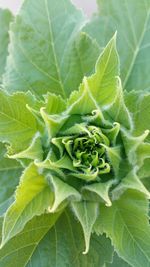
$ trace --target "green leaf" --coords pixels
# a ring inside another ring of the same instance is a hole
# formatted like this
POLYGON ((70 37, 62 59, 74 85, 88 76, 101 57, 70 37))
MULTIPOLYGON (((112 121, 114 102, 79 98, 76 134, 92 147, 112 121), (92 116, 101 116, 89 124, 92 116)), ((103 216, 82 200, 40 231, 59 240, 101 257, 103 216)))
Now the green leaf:
POLYGON ((65 111, 66 107, 66 103, 64 99, 59 95, 51 94, 52 93, 48 93, 44 96, 46 104, 46 106, 45 104, 46 112, 49 114, 58 114, 64 111, 65 111))
POLYGON ((103 231, 110 237, 115 248, 119 256, 120 256, 130 264, 135 267, 147 266, 148 267, 150 263, 150 252, 149 248, 150 240, 150 229, 148 217, 148 202, 142 194, 138 192, 131 190, 133 191, 127 191, 119 200, 114 202, 112 206, 108 208, 109 207, 102 206, 99 220, 98 224, 102 225, 103 231))
MULTIPOLYGON (((29 267, 33 266, 34 267, 40 266, 41 267, 50 267, 57 266, 66 267, 66 265, 73 267, 86 267, 102 267, 105 262, 111 262, 112 258, 113 249, 111 245, 110 240, 104 236, 100 236, 92 235, 91 242, 90 250, 88 254, 83 256, 81 252, 84 245, 84 241, 81 228, 79 223, 77 223, 73 216, 70 212, 66 211, 62 216, 61 216, 57 222, 56 221, 60 215, 60 213, 50 214, 51 215, 46 214, 38 217, 33 218, 25 227, 23 231, 9 241, 0 251, 0 266, 7 267, 11 267, 15 261, 15 266, 24 267, 24 266, 29 267), (63 246, 65 242, 66 246, 63 246), (55 224, 54 228, 52 226, 55 224)), ((0 222, 2 225, 2 220, 0 217, 0 222)))
POLYGON ((47 214, 33 218, 25 227, 23 231, 10 240, 0 251, 0 266, 6 267, 10 267, 15 264, 15 266, 24 267, 30 260, 39 243, 41 240, 46 234, 52 226, 53 226, 60 215, 60 213, 56 213, 51 215, 47 214))
POLYGON ((42 1, 26 0, 23 4, 21 9, 15 21, 11 26, 10 37, 11 41, 10 52, 3 81, 5 87, 12 92, 20 90, 26 91, 30 89, 33 92, 40 97, 49 90, 52 93, 59 94, 65 98, 72 92, 70 91, 77 89, 84 75, 89 75, 93 71, 95 63, 100 51, 96 42, 89 38, 87 34, 81 33, 81 29, 85 22, 85 19, 81 11, 77 10, 69 0, 59 1, 46 0, 42 1))
POLYGON ((20 183, 16 191, 15 201, 6 212, 4 222, 3 229, 2 246, 10 239, 22 230, 27 222, 32 219, 36 215, 40 215, 45 212, 46 209, 50 206, 53 199, 53 194, 44 176, 40 174, 34 164, 31 164, 24 172, 21 178, 20 183))
POLYGON ((72 209, 75 215, 79 221, 81 223, 84 235, 85 241, 85 250, 83 253, 83 254, 87 254, 89 250, 91 234, 92 232, 93 226, 97 218, 98 214, 98 203, 82 201, 83 202, 73 202, 71 206, 72 209))
POLYGON ((22 168, 18 162, 14 160, 11 160, 5 157, 6 150, 3 144, 0 143, 0 215, 4 215, 3 214, 6 210, 13 200, 12 194, 13 196, 15 189, 19 182, 19 178, 21 174, 22 170, 22 168))
POLYGON ((128 129, 132 129, 133 127, 133 122, 130 114, 125 104, 124 97, 124 95, 120 78, 118 78, 117 88, 115 97, 114 101, 110 107, 104 111, 105 116, 109 121, 116 122, 120 123, 120 125, 128 129))
POLYGON ((114 262, 106 264, 106 267, 131 267, 131 265, 130 265, 118 256, 116 252, 115 254, 114 252, 113 261, 114 262))
MULTIPOLYGON (((52 267, 56 266, 63 267, 69 266, 74 267, 103 267, 105 262, 111 262, 113 249, 111 245, 110 240, 104 236, 100 236, 92 235, 90 245, 90 249, 88 254, 84 255, 82 253, 84 245, 84 240, 82 230, 80 224, 75 220, 73 215, 67 209, 62 216, 57 221, 54 227, 50 230, 37 247, 33 255, 29 261, 26 267, 38 267, 36 266, 45 267, 52 267)), ((18 265, 21 267, 23 265, 18 265)))
POLYGON ((9 32, 9 27, 11 20, 12 22, 13 17, 10 11, 8 10, 4 10, 0 9, 0 20, 1 24, 0 31, 0 83, 1 81, 1 77, 4 72, 5 67, 6 63, 6 60, 8 52, 9 35, 8 30, 9 32))
POLYGON ((143 184, 141 180, 139 178, 136 173, 137 171, 135 167, 133 170, 128 173, 126 177, 124 177, 119 185, 113 190, 112 191, 112 195, 113 201, 115 198, 115 200, 119 198, 127 189, 131 189, 136 190, 142 193, 149 199, 150 199, 150 193, 143 184))
POLYGON ((105 109, 114 102, 116 96, 117 90, 117 77, 119 74, 119 61, 118 54, 116 48, 116 33, 114 36, 109 42, 97 61, 95 73, 90 77, 87 79, 87 83, 92 94, 102 109, 105 109))
POLYGON ((0 92, 0 141, 5 142, 7 142, 13 145, 13 150, 17 151, 20 150, 20 144, 21 142, 21 147, 22 149, 27 147, 27 146, 30 142, 32 137, 33 137, 37 130, 37 124, 35 119, 31 113, 30 113, 26 107, 26 105, 28 102, 28 96, 20 93, 17 93, 11 96, 1 91, 0 92))
POLYGON ((133 0, 98 0, 99 12, 98 16, 93 18, 92 22, 89 23, 84 30, 97 40, 101 47, 104 47, 113 34, 117 29, 118 35, 118 51, 120 56, 121 64, 121 76, 123 83, 123 88, 130 90, 134 89, 137 90, 146 90, 150 89, 150 77, 149 75, 150 71, 149 50, 150 18, 149 20, 150 12, 150 1, 148 0, 141 1, 133 0), (136 16, 132 15, 136 13, 136 16))
POLYGON ((48 134, 49 139, 51 139, 51 138, 56 136, 56 135, 59 131, 60 129, 66 121, 68 119, 68 115, 65 114, 61 115, 54 114, 50 115, 46 112, 46 108, 42 107, 44 108, 41 108, 40 113, 41 111, 41 115, 46 125, 46 127, 48 134))
POLYGON ((42 160, 43 158, 43 151, 42 146, 41 137, 39 133, 37 133, 34 137, 31 143, 27 149, 18 153, 13 155, 9 154, 9 148, 8 150, 9 158, 14 159, 23 159, 25 158, 33 160, 42 160))
POLYGON ((55 176, 49 175, 47 175, 47 179, 49 180, 52 185, 52 186, 54 193, 54 200, 52 204, 49 208, 48 211, 51 212, 56 212, 57 208, 59 208, 60 205, 64 203, 63 202, 68 200, 69 199, 76 201, 79 201, 81 198, 81 196, 76 189, 75 189, 55 176))
POLYGON ((84 193, 87 191, 92 192, 98 195, 102 201, 103 200, 106 204, 107 206, 111 206, 112 204, 109 196, 109 192, 110 188, 112 185, 114 181, 111 181, 113 180, 107 182, 101 183, 92 183, 94 184, 84 186, 82 190, 83 190, 83 194, 84 193))
MULTIPOLYGON (((140 92, 132 91, 128 93, 127 91, 125 94, 125 101, 127 106, 129 110, 132 114, 134 123, 134 135, 140 135, 146 130, 150 130, 150 93, 147 93, 143 94, 143 92, 140 92)), ((146 138, 149 138, 146 140, 150 140, 150 135, 146 138)))
MULTIPOLYGON (((87 78, 84 78, 82 83, 78 92, 74 92, 72 93, 68 102, 69 110, 70 114, 85 114, 90 113, 95 110, 108 110, 112 104, 116 101, 116 95, 120 97, 120 88, 118 85, 118 80, 117 76, 119 75, 119 60, 116 48, 116 35, 114 35, 100 56, 96 64, 95 73, 91 76, 87 78)), ((115 106, 115 112, 118 107, 115 106)))

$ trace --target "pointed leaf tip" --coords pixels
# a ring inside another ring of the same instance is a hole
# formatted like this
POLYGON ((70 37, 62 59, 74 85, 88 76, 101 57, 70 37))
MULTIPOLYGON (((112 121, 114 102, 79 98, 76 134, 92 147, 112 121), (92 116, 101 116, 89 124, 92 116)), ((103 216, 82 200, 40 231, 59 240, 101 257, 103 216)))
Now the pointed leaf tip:
POLYGON ((76 202, 72 203, 71 207, 73 212, 79 221, 82 227, 84 235, 85 243, 85 250, 83 253, 83 254, 87 254, 89 250, 91 234, 92 232, 93 226, 95 223, 98 216, 98 207, 99 207, 98 203, 94 202, 88 202, 85 201, 81 202, 76 202))

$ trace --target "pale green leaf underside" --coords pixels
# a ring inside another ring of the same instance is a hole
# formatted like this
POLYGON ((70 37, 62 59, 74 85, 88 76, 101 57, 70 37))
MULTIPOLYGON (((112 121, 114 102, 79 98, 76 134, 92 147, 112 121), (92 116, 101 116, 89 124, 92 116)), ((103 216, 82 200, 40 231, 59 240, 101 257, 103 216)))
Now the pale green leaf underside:
POLYGON ((1 81, 1 77, 4 72, 6 61, 7 56, 8 52, 9 35, 8 33, 10 22, 11 22, 13 18, 12 14, 8 10, 4 10, 0 9, 0 83, 1 81))
POLYGON ((99 15, 92 20, 85 28, 85 31, 89 33, 93 37, 97 40, 100 46, 104 47, 113 34, 117 29, 118 35, 118 51, 120 56, 121 64, 121 75, 123 83, 123 87, 128 90, 149 90, 150 88, 150 63, 149 59, 150 43, 150 0, 142 0, 144 1, 136 0, 98 0, 99 10, 99 15))
POLYGON ((22 176, 20 182, 20 183, 16 191, 16 193, 15 202, 10 206, 5 215, 5 217, 3 227, 3 232, 2 245, 3 245, 10 239, 22 230, 27 222, 32 219, 35 215, 39 215, 43 214, 48 207, 50 205, 53 198, 53 195, 48 184, 47 183, 44 176, 39 173, 37 169, 32 163, 25 171, 22 176))
POLYGON ((85 19, 81 11, 77 10, 69 0, 60 1, 44 0, 42 1, 26 0, 23 5, 15 21, 11 27, 10 36, 11 40, 10 53, 7 63, 6 72, 3 81, 5 87, 13 92, 17 90, 21 90, 25 91, 30 90, 40 97, 48 91, 67 97, 71 91, 77 89, 84 75, 90 74, 93 70, 97 58, 100 50, 96 42, 92 41, 86 34, 81 33, 81 29, 85 22, 85 19))
POLYGON ((112 207, 108 208, 104 207, 101 208, 101 215, 102 225, 103 229, 112 240, 112 242, 118 254, 130 264, 135 267, 142 267, 140 266, 149 267, 150 265, 150 251, 149 247, 150 241, 150 228, 148 218, 148 202, 143 195, 139 193, 132 190, 127 192, 117 201, 113 203, 112 207))

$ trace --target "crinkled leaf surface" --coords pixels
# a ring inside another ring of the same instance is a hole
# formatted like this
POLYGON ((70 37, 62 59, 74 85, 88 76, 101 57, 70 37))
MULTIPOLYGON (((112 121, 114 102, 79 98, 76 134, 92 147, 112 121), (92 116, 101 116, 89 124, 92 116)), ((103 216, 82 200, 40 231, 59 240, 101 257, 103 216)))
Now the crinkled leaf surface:
POLYGON ((149 59, 150 47, 150 0, 146 0, 142 1, 138 0, 98 0, 99 11, 99 15, 95 16, 92 21, 85 27, 85 31, 87 32, 98 41, 101 47, 104 47, 117 29, 118 35, 118 51, 120 56, 121 64, 121 75, 123 83, 123 88, 130 90, 134 89, 137 90, 150 90, 150 78, 149 74, 150 70, 150 63, 149 59))
POLYGON ((9 31, 9 27, 11 20, 12 22, 13 17, 10 11, 8 10, 6 10, 0 9, 0 83, 1 81, 1 77, 4 72, 6 61, 6 60, 8 53, 9 34, 8 31, 9 31))
POLYGON ((31 164, 24 172, 21 178, 20 183, 16 191, 15 201, 9 208, 6 213, 4 218, 3 231, 3 236, 2 243, 3 245, 10 239, 22 230, 27 222, 32 219, 36 215, 40 215, 44 213, 51 203, 53 199, 53 195, 47 182, 44 176, 39 173, 35 165, 31 164))
POLYGON ((48 91, 67 97, 71 91, 77 89, 84 75, 90 74, 93 70, 97 58, 99 54, 99 48, 96 42, 91 39, 85 34, 81 33, 81 29, 85 22, 85 19, 81 11, 77 10, 69 0, 60 1, 44 0, 43 1, 25 0, 23 5, 15 21, 11 27, 10 36, 11 42, 9 50, 10 54, 7 63, 6 71, 3 82, 5 87, 10 91, 23 90, 25 91, 30 90, 40 97, 44 93, 48 91))
POLYGON ((107 208, 106 206, 101 207, 101 215, 97 224, 97 231, 103 231, 110 237, 115 248, 120 257, 126 260, 132 266, 140 267, 143 266, 149 267, 150 263, 150 251, 149 247, 150 241, 150 229, 148 217, 148 202, 144 195, 138 192, 134 191, 127 191, 119 200, 113 203, 112 207, 107 208))

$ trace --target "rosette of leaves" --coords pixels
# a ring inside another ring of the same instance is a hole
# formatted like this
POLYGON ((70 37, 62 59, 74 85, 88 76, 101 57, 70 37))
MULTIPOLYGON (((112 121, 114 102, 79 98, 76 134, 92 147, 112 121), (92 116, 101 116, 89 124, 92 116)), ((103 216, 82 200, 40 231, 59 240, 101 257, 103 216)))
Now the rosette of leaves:
MULTIPOLYGON (((5 265, 5 251, 9 250, 17 238, 22 243, 26 232, 30 231, 36 222, 33 217, 37 218, 37 227, 43 227, 49 229, 59 221, 59 228, 61 228, 61 217, 63 228, 64 219, 59 215, 66 214, 68 207, 75 220, 79 221, 83 230, 85 246, 81 248, 84 254, 89 253, 91 235, 95 232, 101 239, 103 233, 110 237, 118 255, 133 266, 149 266, 149 246, 150 232, 148 220, 148 201, 150 194, 147 187, 141 179, 148 176, 148 169, 145 165, 149 157, 149 131, 145 129, 141 131, 137 118, 132 115, 130 102, 133 98, 137 100, 137 95, 133 93, 126 95, 126 102, 129 106, 130 112, 124 101, 124 96, 119 75, 119 61, 116 46, 116 38, 114 35, 100 56, 96 64, 95 73, 91 76, 84 78, 78 91, 73 91, 69 98, 63 99, 61 95, 50 93, 46 94, 41 100, 36 99, 31 93, 17 93, 10 95, 1 90, 0 95, 0 139, 3 143, 7 143, 7 157, 14 162, 18 161, 24 170, 15 194, 15 200, 5 212, 2 233, 2 261, 5 265), (45 226, 38 226, 43 215, 45 226)), ((41 233, 40 229, 39 240, 43 237, 48 230, 41 233)), ((109 260, 105 258, 101 265, 111 260, 109 255, 109 260)), ((37 242, 32 233, 33 244, 37 242)), ((24 255, 24 266, 27 261, 24 255)), ((34 245, 31 251, 35 250, 34 245)))
POLYGON ((9 37, 8 30, 12 15, 7 11, 1 11, 0 15, 5 27, 1 27, 0 32, 1 39, 6 41, 0 43, 0 80, 2 88, 0 93, 0 223, 2 230, 0 257, 0 266, 5 267, 17 266, 70 267, 128 266, 143 267, 150 265, 150 231, 148 218, 150 189, 149 178, 150 174, 149 115, 149 93, 140 90, 149 88, 149 62, 146 55, 148 49, 149 1, 122 1, 116 6, 116 1, 99 1, 101 13, 85 26, 84 30, 96 39, 102 48, 88 34, 81 31, 85 23, 85 16, 68 1, 50 0, 26 0, 10 28, 10 43, 8 48, 9 37), (116 44, 116 36, 109 40, 116 30, 118 30, 118 45, 121 62, 120 67, 116 44), (129 14, 138 11, 138 22, 129 14), (127 92, 122 90, 122 84, 129 91, 133 88, 138 91, 127 92), (126 27, 126 18, 132 27, 126 27), (9 55, 5 65, 8 49, 9 55), (105 28, 106 24, 107 19, 109 27, 105 28))

